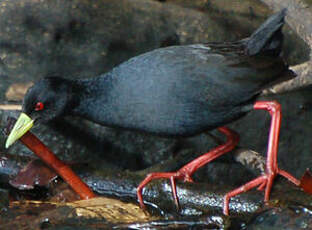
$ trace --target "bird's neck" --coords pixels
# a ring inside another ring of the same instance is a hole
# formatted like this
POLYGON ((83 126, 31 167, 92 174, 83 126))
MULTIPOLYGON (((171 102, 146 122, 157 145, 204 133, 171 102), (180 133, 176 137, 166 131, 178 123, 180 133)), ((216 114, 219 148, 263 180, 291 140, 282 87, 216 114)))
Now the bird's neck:
POLYGON ((111 74, 107 73, 94 78, 74 80, 73 100, 75 100, 76 104, 70 113, 72 115, 81 117, 103 125, 108 124, 110 119, 106 111, 106 107, 108 106, 107 97, 110 91, 111 87, 111 74))

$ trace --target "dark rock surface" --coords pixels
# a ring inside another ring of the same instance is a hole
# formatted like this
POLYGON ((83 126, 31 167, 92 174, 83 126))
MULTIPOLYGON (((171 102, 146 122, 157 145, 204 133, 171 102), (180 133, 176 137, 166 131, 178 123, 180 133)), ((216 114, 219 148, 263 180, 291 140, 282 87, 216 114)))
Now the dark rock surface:
MULTIPOLYGON (((9 84, 19 82, 34 81, 48 74, 57 74, 69 77, 91 77, 109 70, 114 66, 131 57, 156 48, 170 45, 195 43, 213 41, 230 41, 248 36, 270 13, 263 5, 254 0, 244 1, 244 4, 239 4, 229 1, 222 4, 218 1, 196 1, 192 4, 179 0, 163 3, 156 1, 126 0, 116 1, 112 0, 94 1, 84 1, 80 0, 68 1, 42 1, 24 0, 22 1, 3 1, 0 7, 1 14, 0 21, 0 74, 1 78, 0 91, 0 99, 4 100, 4 94, 9 84)), ((297 43, 298 49, 292 49, 296 40, 293 35, 288 41, 285 51, 294 62, 307 58, 307 54, 302 43, 297 43)))
MULTIPOLYGON (((254 29, 270 13, 265 7, 256 1, 245 1, 242 6, 231 1, 226 4, 215 1, 208 2, 197 0, 191 4, 187 1, 179 0, 165 2, 151 1, 114 1, 110 0, 89 2, 85 1, 33 1, 28 0, 20 2, 6 2, 1 5, 2 15, 0 19, 0 56, 3 75, 0 88, 4 89, 14 82, 34 81, 47 74, 52 73, 70 77, 90 77, 106 71, 131 56, 162 46, 212 41, 233 40, 248 36, 254 29)), ((216 144, 209 137, 203 135, 185 140, 176 140, 156 137, 100 127, 89 122, 70 118, 66 123, 58 122, 49 126, 34 127, 34 132, 57 154, 63 159, 76 160, 87 159, 86 155, 92 152, 95 159, 117 163, 120 167, 134 170, 143 168, 170 157, 181 149, 189 146, 195 152, 204 152, 216 144), (52 133, 51 126, 56 131, 52 133)), ((282 167, 299 177, 311 163, 310 151, 312 144, 308 139, 311 120, 310 89, 284 96, 269 97, 281 101, 283 108, 283 117, 279 161, 282 167)), ((256 111, 233 125, 241 135, 241 146, 265 153, 270 119, 266 112, 256 111)), ((208 167, 206 174, 211 175, 210 179, 235 175, 235 171, 246 174, 246 181, 253 175, 241 171, 239 164, 233 164, 230 168, 228 163, 216 162, 217 167, 208 167)), ((20 145, 16 145, 9 149, 9 153, 30 154, 30 152, 20 145)), ((242 184, 242 179, 232 176, 232 184, 242 184)), ((286 47, 295 42, 287 37, 286 47)), ((298 56, 293 50, 289 55, 298 56)), ((6 114, 1 121, 6 123, 6 114)), ((301 42, 296 45, 302 47, 301 42)), ((300 57, 304 57, 302 50, 300 57)), ((4 143, 3 137, 0 142, 4 143)))
MULTIPOLYGON (((211 138, 204 134, 195 137, 177 140, 156 137, 148 135, 118 130, 114 130, 96 125, 86 121, 76 120, 61 122, 47 126, 38 126, 33 129, 34 133, 61 158, 70 161, 80 161, 93 162, 106 161, 119 167, 134 170, 141 169, 166 159, 174 157, 179 151, 188 148, 194 152, 194 157, 200 153, 203 153, 216 145, 211 138), (82 127, 77 127, 78 122, 82 127)), ((282 105, 283 111, 283 115, 278 158, 279 166, 293 174, 298 178, 302 176, 306 168, 311 167, 312 163, 311 153, 312 143, 310 138, 312 121, 312 109, 310 101, 312 100, 312 89, 310 87, 302 90, 285 94, 259 98, 262 100, 278 100, 282 105)), ((240 146, 257 151, 265 156, 266 152, 270 117, 268 113, 261 111, 253 111, 242 119, 232 124, 231 127, 238 131, 241 136, 240 146)), ((239 185, 251 179, 253 175, 249 173, 244 167, 237 163, 229 164, 231 161, 231 154, 229 153, 221 160, 212 163, 207 167, 200 170, 197 174, 210 181, 217 181, 221 184, 226 184, 239 185), (246 176, 241 177, 242 174, 246 176)), ((11 147, 8 151, 13 154, 32 154, 19 143, 11 147)), ((5 127, 7 116, 16 116, 17 113, 9 112, 1 112, 1 128, 5 127)), ((2 134, 0 140, 2 151, 4 151, 3 147, 5 136, 2 134)))
MULTIPOLYGON (((194 1, 182 0, 154 1, 144 0, 112 0, 92 1, 76 0, 70 1, 24 0, 22 1, 1 1, 0 6, 0 103, 8 103, 4 93, 12 83, 33 82, 48 74, 57 74, 71 78, 90 77, 108 71, 114 66, 131 57, 156 48, 171 45, 186 44, 213 41, 227 41, 239 39, 248 36, 271 12, 256 0, 244 1, 210 1, 198 0, 194 1)), ((68 118, 64 121, 58 121, 48 126, 34 127, 33 132, 62 159, 75 162, 86 161, 93 165, 134 170, 139 170, 173 157, 182 150, 188 149, 196 154, 203 153, 217 144, 205 134, 190 138, 177 140, 157 137, 125 131, 106 128, 79 119, 68 118)), ((312 87, 280 95, 267 96, 262 100, 278 100, 282 105, 283 118, 278 162, 280 167, 299 177, 312 165, 311 153, 312 149, 312 87)), ((230 126, 241 134, 240 146, 258 151, 265 156, 270 119, 269 114, 261 111, 255 111, 230 126)), ((230 154, 200 170, 195 176, 196 180, 207 181, 223 185, 238 186, 254 177, 248 170, 233 161, 230 154)), ((291 64, 300 63, 308 58, 306 46, 286 27, 286 35, 285 53, 291 64)), ((30 151, 20 144, 16 144, 6 151, 11 154, 31 155, 30 151)), ((0 111, 0 128, 5 128, 7 116, 17 116, 18 112, 0 111)), ((5 136, 0 133, 0 152, 4 151, 5 136)), ((283 216, 291 216, 286 210, 283 216)), ((259 224, 258 218, 254 222, 259 224)))
MULTIPOLYGON (((206 14, 172 5, 165 5, 152 1, 134 1, 122 0, 117 2, 113 0, 95 1, 42 1, 24 0, 19 2, 5 1, 0 7, 1 12, 0 25, 0 46, 1 74, 3 79, 8 83, 19 81, 34 81, 48 74, 58 74, 68 77, 91 77, 109 70, 114 66, 131 57, 150 50, 163 46, 185 43, 191 43, 216 39, 221 41, 225 38, 234 39, 234 35, 228 35, 224 29, 215 21, 209 18, 206 14)), ((5 89, 4 83, 1 89, 5 89)))

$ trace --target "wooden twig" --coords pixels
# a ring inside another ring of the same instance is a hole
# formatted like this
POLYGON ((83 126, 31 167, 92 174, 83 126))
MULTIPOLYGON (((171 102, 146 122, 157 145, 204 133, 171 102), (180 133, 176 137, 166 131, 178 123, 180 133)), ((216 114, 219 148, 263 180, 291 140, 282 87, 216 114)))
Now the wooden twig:
POLYGON ((19 104, 0 104, 0 109, 3 110, 21 110, 22 108, 23 107, 19 104))

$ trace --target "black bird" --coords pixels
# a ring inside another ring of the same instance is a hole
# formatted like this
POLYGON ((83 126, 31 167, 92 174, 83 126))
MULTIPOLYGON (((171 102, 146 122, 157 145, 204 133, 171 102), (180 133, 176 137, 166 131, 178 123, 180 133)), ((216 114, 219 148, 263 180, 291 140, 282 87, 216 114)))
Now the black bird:
POLYGON ((50 77, 44 78, 31 87, 24 98, 21 115, 7 140, 6 148, 30 129, 33 123, 43 123, 59 117, 68 115, 79 116, 105 126, 141 131, 157 135, 177 137, 194 135, 217 128, 226 135, 228 139, 226 143, 199 157, 176 172, 162 173, 152 173, 139 185, 137 193, 141 206, 144 206, 142 195, 142 188, 154 178, 170 178, 176 204, 179 205, 175 187, 175 179, 181 179, 185 181, 191 181, 191 175, 200 167, 224 153, 233 149, 238 141, 238 135, 229 129, 222 126, 238 119, 253 109, 264 109, 269 111, 272 116, 271 130, 269 140, 267 167, 266 174, 229 193, 225 196, 224 213, 228 215, 228 205, 230 197, 257 186, 265 189, 265 200, 269 199, 270 191, 274 177, 279 173, 296 184, 300 182, 284 171, 280 170, 277 165, 277 153, 280 118, 280 105, 276 102, 254 102, 262 89, 283 78, 289 70, 281 55, 283 36, 281 31, 287 10, 283 10, 267 19, 249 38, 234 42, 214 43, 174 46, 157 49, 132 58, 116 67, 109 72, 91 79, 71 80, 59 77, 50 77))

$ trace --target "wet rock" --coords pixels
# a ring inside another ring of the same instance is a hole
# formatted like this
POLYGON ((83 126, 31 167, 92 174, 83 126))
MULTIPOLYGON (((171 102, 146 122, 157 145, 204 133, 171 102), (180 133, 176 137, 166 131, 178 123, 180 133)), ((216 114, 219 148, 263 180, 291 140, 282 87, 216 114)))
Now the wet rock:
POLYGON ((4 189, 1 189, 0 187, 0 213, 6 211, 9 206, 9 191, 4 189))
POLYGON ((0 156, 0 184, 4 185, 9 183, 9 180, 18 174, 18 173, 27 163, 30 159, 25 157, 15 156, 11 154, 5 154, 1 153, 0 156))
MULTIPOLYGON (((271 13, 264 5, 254 0, 245 1, 239 4, 231 1, 208 1, 203 0, 191 1, 172 0, 164 3, 157 1, 124 0, 118 1, 111 0, 97 1, 90 1, 78 0, 65 2, 44 0, 40 1, 23 0, 21 1, 4 1, 0 6, 1 15, 0 22, 0 75, 3 81, 0 85, 0 99, 5 100, 4 93, 9 85, 16 82, 35 81, 44 76, 51 74, 56 74, 71 78, 82 77, 91 77, 107 71, 118 64, 132 57, 147 51, 164 46, 214 41, 230 41, 246 37, 271 13)), ((285 51, 288 57, 292 56, 292 64, 297 62, 308 57, 307 49, 303 43, 287 36, 287 45, 285 51), (292 49, 295 45, 298 49, 292 49)))
MULTIPOLYGON (((18 2, 6 1, 0 5, 1 16, 0 23, 0 59, 3 66, 4 74, 7 78, 8 83, 30 81, 36 80, 48 74, 56 74, 68 77, 91 77, 107 71, 116 65, 135 55, 166 45, 172 45, 213 40, 223 40, 222 38, 234 39, 234 35, 227 34, 225 30, 205 14, 173 5, 165 5, 152 1, 131 1, 127 0, 117 1, 112 0, 98 1, 85 1, 79 0, 67 2, 46 0, 42 1, 23 0, 18 2)), ((4 99, 3 94, 0 98, 4 99)))
MULTIPOLYGON (((114 66, 131 57, 162 46, 195 43, 200 42, 234 40, 248 36, 271 12, 257 1, 243 1, 239 3, 232 1, 192 1, 176 0, 158 1, 124 0, 84 1, 80 0, 70 1, 40 1, 24 0, 22 1, 3 1, 0 5, 1 16, 0 21, 0 101, 6 101, 5 93, 12 83, 34 81, 47 74, 57 74, 72 78, 79 77, 91 77, 109 70, 114 66)), ((187 149, 193 152, 195 157, 216 145, 214 141, 205 134, 190 138, 178 140, 169 139, 102 127, 80 119, 68 118, 66 120, 34 127, 33 132, 62 159, 69 161, 88 161, 90 165, 95 165, 100 169, 115 168, 136 170, 145 168, 168 159, 176 159, 176 154, 187 149)), ((282 105, 283 113, 279 155, 278 159, 280 167, 299 177, 303 174, 306 168, 312 165, 311 151, 312 147, 311 132, 312 102, 312 87, 278 96, 261 97, 262 100, 278 100, 282 105)), ((229 154, 201 169, 195 176, 195 180, 223 185, 238 186, 255 177, 242 166, 234 163, 229 154)), ((270 119, 267 112, 255 111, 230 126, 241 134, 240 146, 261 152, 265 157, 267 143, 267 137, 270 119)), ((299 63, 307 58, 306 46, 300 42, 292 41, 287 34, 285 52, 291 63, 299 63)), ((7 151, 11 154, 28 155, 33 154, 20 144, 16 144, 7 151)), ((6 126, 6 116, 17 116, 18 112, 0 111, 0 127, 6 126)), ((0 133, 0 150, 4 151, 5 136, 0 133)), ((287 211, 282 211, 287 218, 298 218, 287 211)))
MULTIPOLYGON (((6 92, 9 85, 14 82, 34 81, 47 74, 57 74, 69 77, 90 77, 106 71, 128 58, 158 47, 171 45, 213 41, 235 40, 249 35, 270 13, 267 8, 253 0, 238 5, 231 1, 226 4, 216 1, 196 1, 172 0, 163 2, 155 1, 131 1, 127 0, 117 1, 110 0, 90 2, 78 0, 64 3, 44 0, 39 2, 27 0, 18 2, 8 1, 0 5, 2 16, 0 20, 0 60, 5 76, 0 85, 1 92, 6 92)), ((60 158, 69 160, 108 161, 123 168, 135 170, 144 168, 171 157, 186 147, 192 148, 194 153, 204 153, 216 144, 205 135, 178 141, 100 127, 89 122, 70 117, 65 122, 57 122, 48 126, 35 127, 33 130, 60 158)), ((280 163, 298 176, 303 173, 303 169, 311 164, 308 154, 310 143, 302 138, 296 130, 283 139, 284 132, 282 130, 280 163), (286 165, 289 158, 285 151, 298 153, 292 164, 286 165), (288 147, 294 145, 294 137, 305 144, 294 147, 288 147)), ((261 112, 254 112, 243 120, 235 123, 233 127, 238 128, 242 137, 241 145, 265 154, 267 140, 266 137, 269 117, 261 112)), ((240 165, 228 166, 230 164, 218 161, 203 171, 209 181, 224 181, 217 179, 230 177, 233 184, 241 184, 243 179, 236 175, 246 174, 245 182, 253 176, 240 169, 240 165)), ((287 115, 288 107, 291 103, 290 113, 293 113, 296 102, 284 102, 283 107, 284 115, 282 127, 296 129, 296 114, 287 115)), ((17 144, 10 149, 9 153, 30 154, 24 147, 17 144)), ((305 123, 309 120, 302 115, 298 120, 305 123)), ((299 93, 297 103, 305 99, 299 93)), ((283 100, 292 100, 282 97, 274 97, 283 100)), ((289 53, 304 49, 293 49, 289 53)), ((295 55, 304 58, 305 54, 295 55)), ((5 115, 1 121, 5 124, 5 115)), ((0 143, 4 143, 4 138, 0 139, 0 143)), ((223 161, 232 161, 225 157, 223 161)), ((0 99, 5 97, 0 93, 0 99)))
MULTIPOLYGON (((173 154, 177 141, 174 139, 169 139, 140 134, 107 128, 95 124, 78 118, 71 118, 66 120, 54 122, 48 125, 43 125, 32 127, 32 132, 38 136, 42 142, 46 144, 58 157, 68 162, 95 162, 100 163, 109 162, 114 167, 125 168, 134 170, 139 168, 143 168, 149 165, 166 159, 173 154), (149 156, 154 156, 144 161, 142 155, 149 156)), ((13 154, 29 156, 33 154, 24 146, 18 142, 8 149, 4 149, 4 145, 6 137, 2 132, 0 135, 0 151, 4 151, 13 154)), ((19 111, 8 111, 0 110, 0 129, 4 130, 8 124, 7 120, 9 116, 17 118, 19 111)))
POLYGON ((262 212, 254 218, 252 222, 248 224, 248 229, 252 230, 263 229, 282 229, 286 230, 305 229, 311 229, 312 223, 312 217, 311 208, 300 206, 294 206, 286 209, 275 208, 262 212))
POLYGON ((24 168, 19 171, 15 178, 13 178, 9 181, 10 185, 18 189, 23 190, 27 190, 34 189, 34 186, 46 186, 57 177, 57 174, 51 169, 44 164, 41 160, 37 159, 30 162, 24 168))
MULTIPOLYGON (((304 173, 306 169, 312 167, 312 161, 311 155, 312 147, 311 134, 312 120, 312 108, 311 104, 312 96, 312 88, 311 86, 304 89, 278 95, 261 97, 259 100, 275 100, 281 103, 282 109, 281 134, 280 135, 278 160, 280 168, 288 171, 298 178, 300 178, 304 173)), ((240 121, 234 123, 232 127, 240 133, 241 138, 240 145, 266 155, 267 141, 270 121, 270 117, 268 113, 263 111, 253 111, 240 121)))
MULTIPOLYGON (((69 161, 86 161, 93 164, 100 162, 108 162, 117 167, 135 170, 142 169, 170 158, 174 159, 181 150, 188 149, 194 153, 194 158, 202 153, 206 152, 217 144, 210 138, 204 134, 195 137, 177 140, 156 137, 148 135, 107 128, 79 119, 72 119, 65 122, 57 122, 48 126, 42 125, 33 127, 33 132, 62 159, 69 161)), ((311 122, 312 112, 310 103, 312 99, 311 88, 298 91, 259 99, 262 100, 278 100, 282 105, 283 112, 278 161, 281 168, 288 171, 298 178, 302 176, 306 168, 311 167, 312 163, 311 155, 312 143, 309 137, 311 130, 311 122)), ((267 142, 270 119, 268 113, 261 111, 253 111, 247 116, 231 125, 241 136, 240 146, 254 150, 266 156, 267 142)), ((196 179, 202 181, 216 182, 222 184, 230 184, 238 186, 255 177, 241 165, 233 163, 232 157, 230 153, 219 160, 211 163, 194 175, 196 179)), ((31 155, 30 151, 20 144, 15 144, 9 149, 10 153, 31 155)), ((18 113, 3 111, 0 115, 2 129, 6 124, 6 117, 10 115, 17 116, 18 113)), ((0 136, 0 149, 4 150, 5 135, 0 136)))

